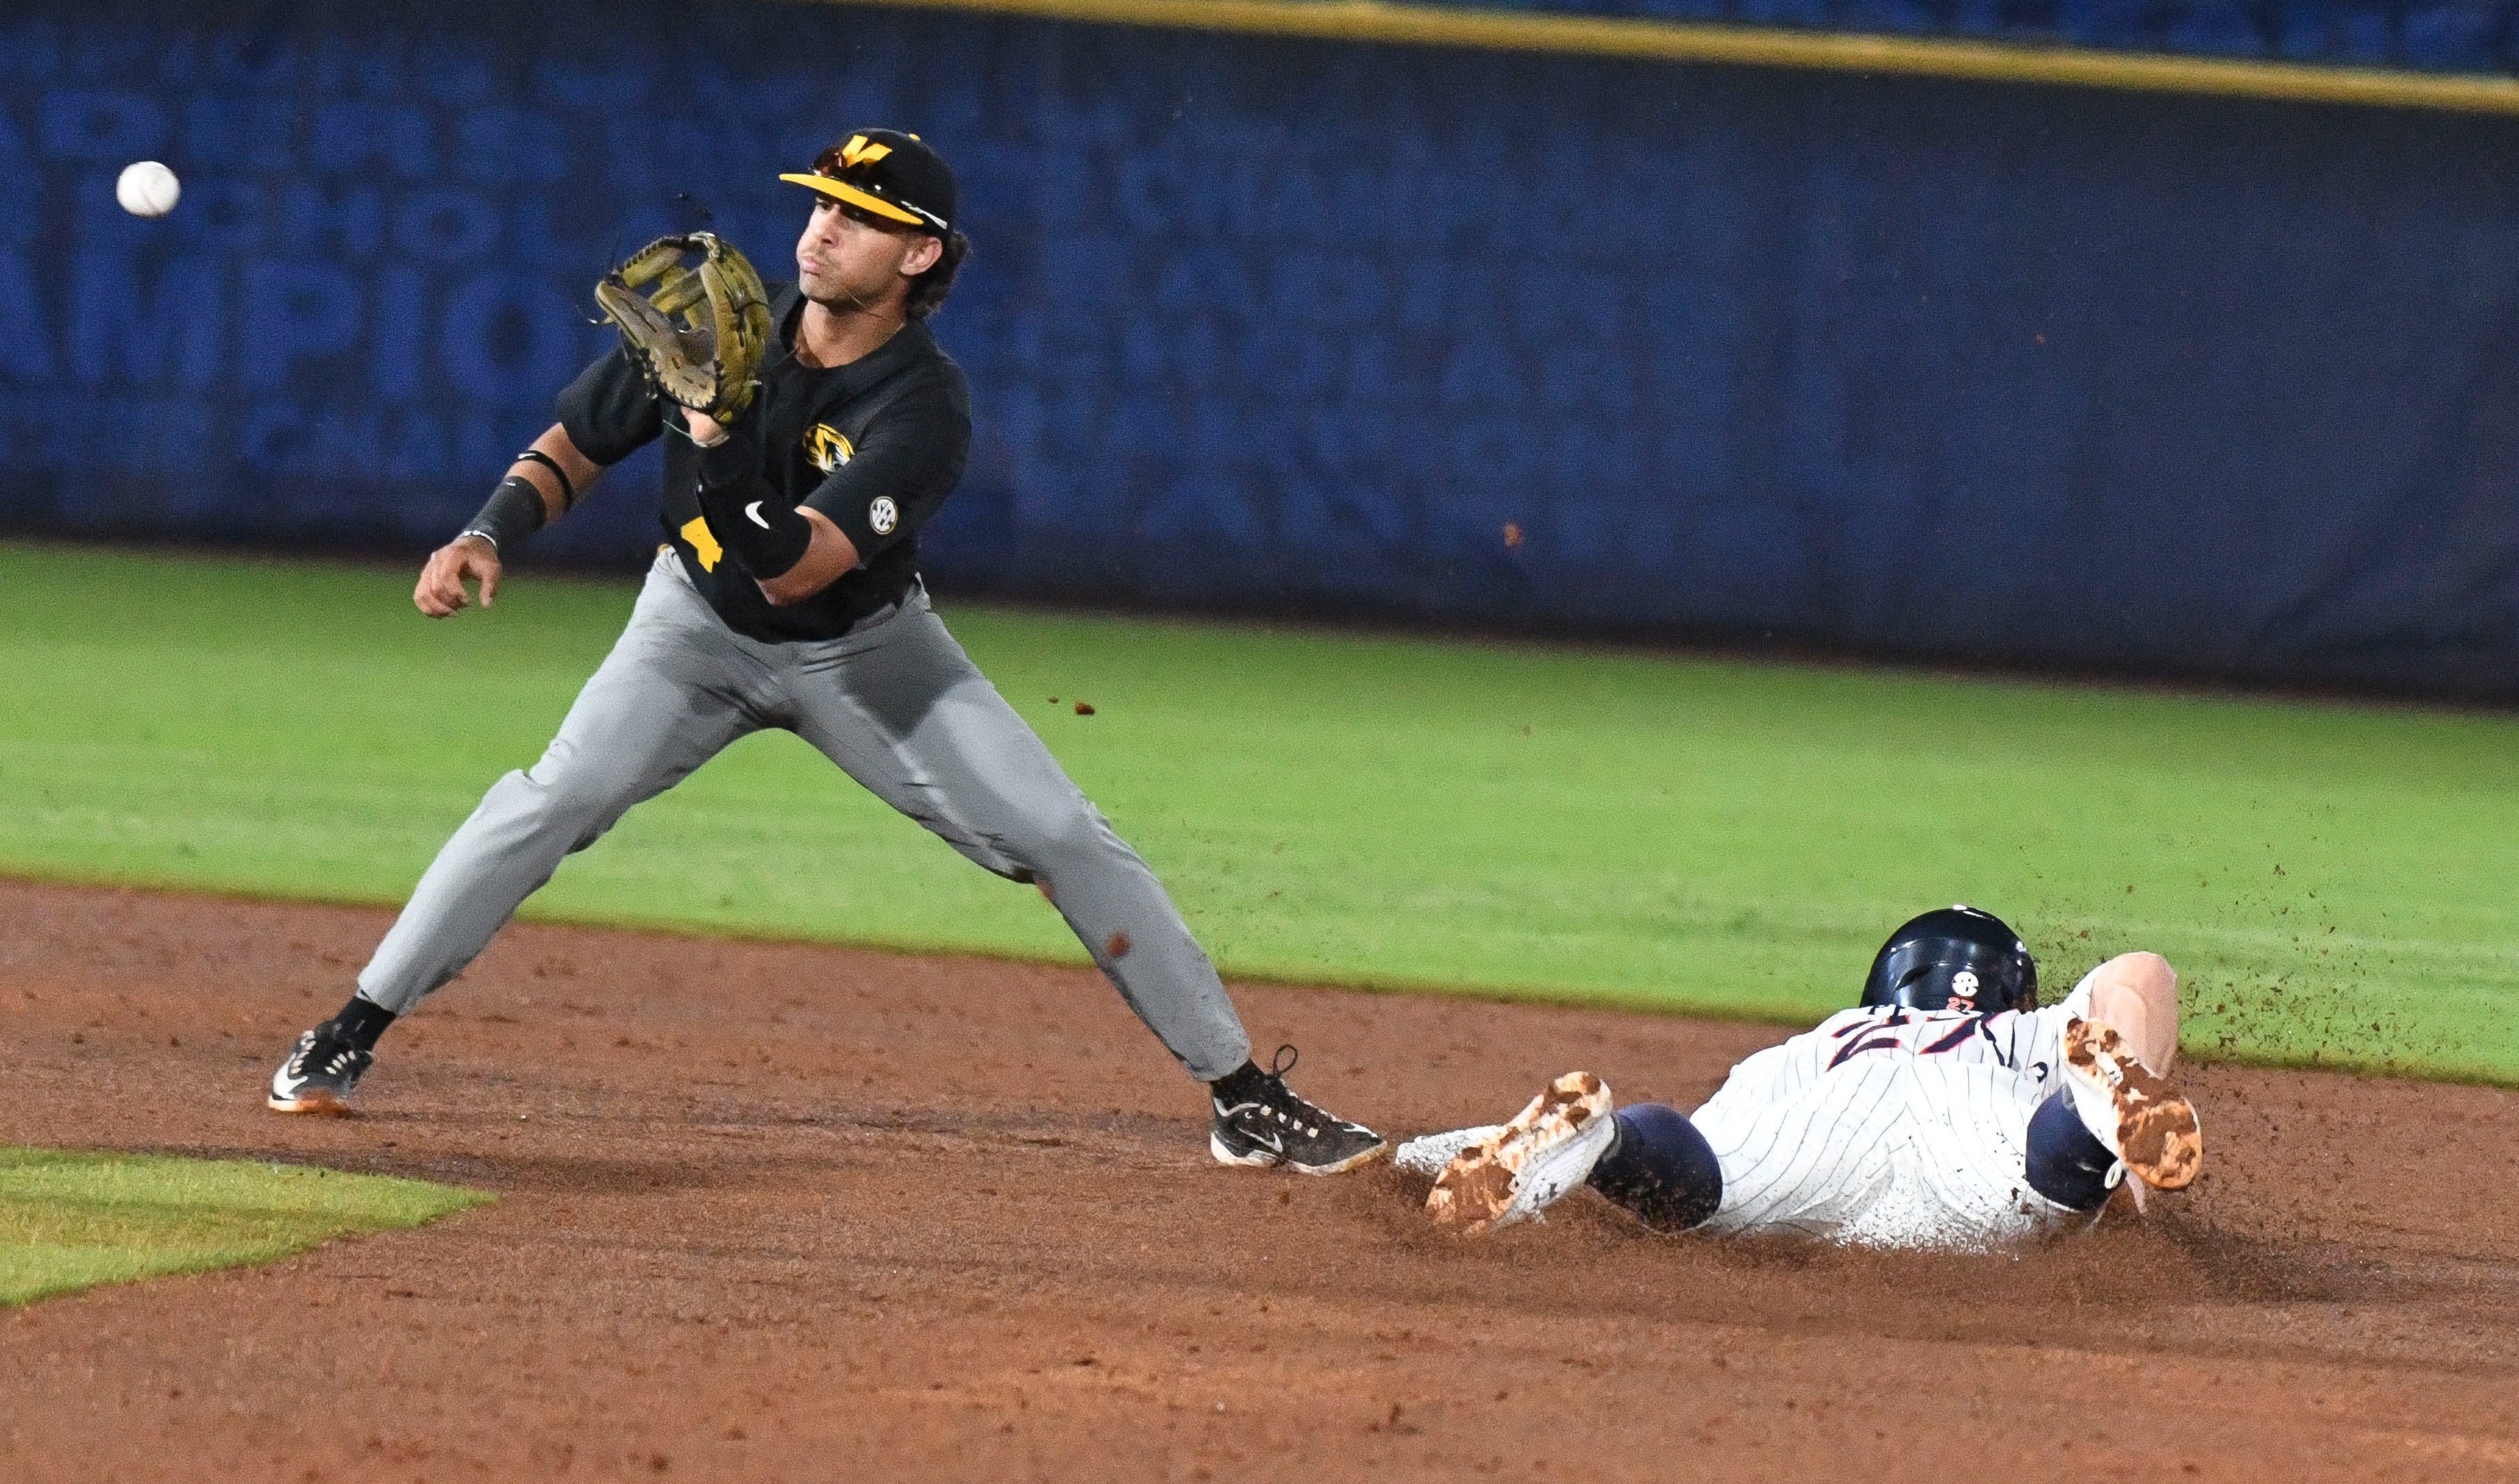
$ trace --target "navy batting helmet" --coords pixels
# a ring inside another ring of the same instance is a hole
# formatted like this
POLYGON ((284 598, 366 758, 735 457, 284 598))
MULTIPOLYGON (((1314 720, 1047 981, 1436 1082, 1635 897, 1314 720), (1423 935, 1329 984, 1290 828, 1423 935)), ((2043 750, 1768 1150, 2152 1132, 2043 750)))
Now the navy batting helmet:
POLYGON ((1962 904, 1918 915, 1894 931, 1875 958, 1860 1002, 1863 1006, 1897 1005, 1920 1010, 2025 1011, 2037 1008, 2036 962, 2014 931, 1994 915, 1962 904))

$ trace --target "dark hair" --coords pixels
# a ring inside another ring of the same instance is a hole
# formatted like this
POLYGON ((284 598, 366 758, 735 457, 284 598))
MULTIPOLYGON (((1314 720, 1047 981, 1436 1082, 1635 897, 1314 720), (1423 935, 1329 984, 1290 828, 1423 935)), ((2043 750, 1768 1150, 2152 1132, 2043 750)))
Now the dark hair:
POLYGON ((970 251, 970 240, 960 230, 950 230, 943 240, 944 249, 936 263, 912 280, 904 303, 905 312, 909 319, 923 320, 942 307, 950 293, 956 275, 970 251))

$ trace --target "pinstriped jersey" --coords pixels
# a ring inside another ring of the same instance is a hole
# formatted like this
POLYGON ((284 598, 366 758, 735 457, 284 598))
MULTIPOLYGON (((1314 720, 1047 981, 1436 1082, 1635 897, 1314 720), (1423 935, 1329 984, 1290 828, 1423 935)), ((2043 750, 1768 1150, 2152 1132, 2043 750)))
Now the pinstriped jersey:
POLYGON ((2025 1177, 2026 1130, 2033 1109, 2059 1087, 2062 1028, 2089 1008, 2089 977, 2059 1005, 2026 1013, 1922 1012, 1878 1006, 1840 1012, 1812 1030, 1746 1059, 1692 1119, 1715 1153, 1724 1178, 1721 1207, 1704 1225, 1709 1232, 1788 1232, 1866 1246, 1989 1249, 2090 1220, 2034 1193, 2025 1177))
POLYGON ((1905 1055, 2002 1067, 2037 1083, 2040 1098, 2061 1088, 2061 1040, 2067 1022, 2088 1016, 2092 975, 2086 975, 2061 1003, 2029 1012, 1917 1011, 1893 1006, 1860 1007, 1837 1013, 1812 1030, 1756 1053, 1738 1064, 1706 1107, 1735 1100, 1770 1105, 1790 1097, 1832 1069, 1864 1055, 1905 1055))

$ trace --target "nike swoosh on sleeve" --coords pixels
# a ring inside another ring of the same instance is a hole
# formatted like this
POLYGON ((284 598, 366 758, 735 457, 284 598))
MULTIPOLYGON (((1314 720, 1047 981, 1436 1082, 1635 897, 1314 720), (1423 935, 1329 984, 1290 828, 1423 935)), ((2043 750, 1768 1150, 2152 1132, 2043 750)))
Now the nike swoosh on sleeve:
POLYGON ((771 529, 769 522, 760 515, 760 508, 763 502, 755 501, 746 505, 744 509, 744 515, 765 530, 771 529))

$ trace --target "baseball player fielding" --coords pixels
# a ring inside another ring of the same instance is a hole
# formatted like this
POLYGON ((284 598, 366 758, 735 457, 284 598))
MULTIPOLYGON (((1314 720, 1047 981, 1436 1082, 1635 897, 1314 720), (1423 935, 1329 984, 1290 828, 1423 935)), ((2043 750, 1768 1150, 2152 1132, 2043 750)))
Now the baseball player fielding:
POLYGON ((707 234, 660 240, 607 277, 597 295, 624 340, 558 393, 555 423, 519 456, 473 521, 426 561, 413 596, 437 619, 494 599, 506 554, 582 499, 609 466, 660 438, 665 445, 659 549, 629 624, 535 765, 501 777, 434 859, 337 1015, 301 1034, 269 1082, 268 1106, 286 1113, 343 1113, 384 1030, 462 971, 567 854, 593 845, 634 805, 667 790, 741 736, 770 726, 796 732, 854 779, 985 870, 1040 889, 1140 1020, 1210 1092, 1212 1155, 1221 1162, 1329 1174, 1382 1153, 1382 1138, 1301 1098, 1287 1086, 1291 1047, 1262 1069, 1215 971, 1161 884, 964 653, 931 604, 918 573, 917 536, 956 487, 968 454, 972 421, 964 376, 927 329, 967 252, 952 174, 938 152, 906 132, 856 130, 787 180, 810 195, 791 284, 765 284, 734 246, 707 234))

